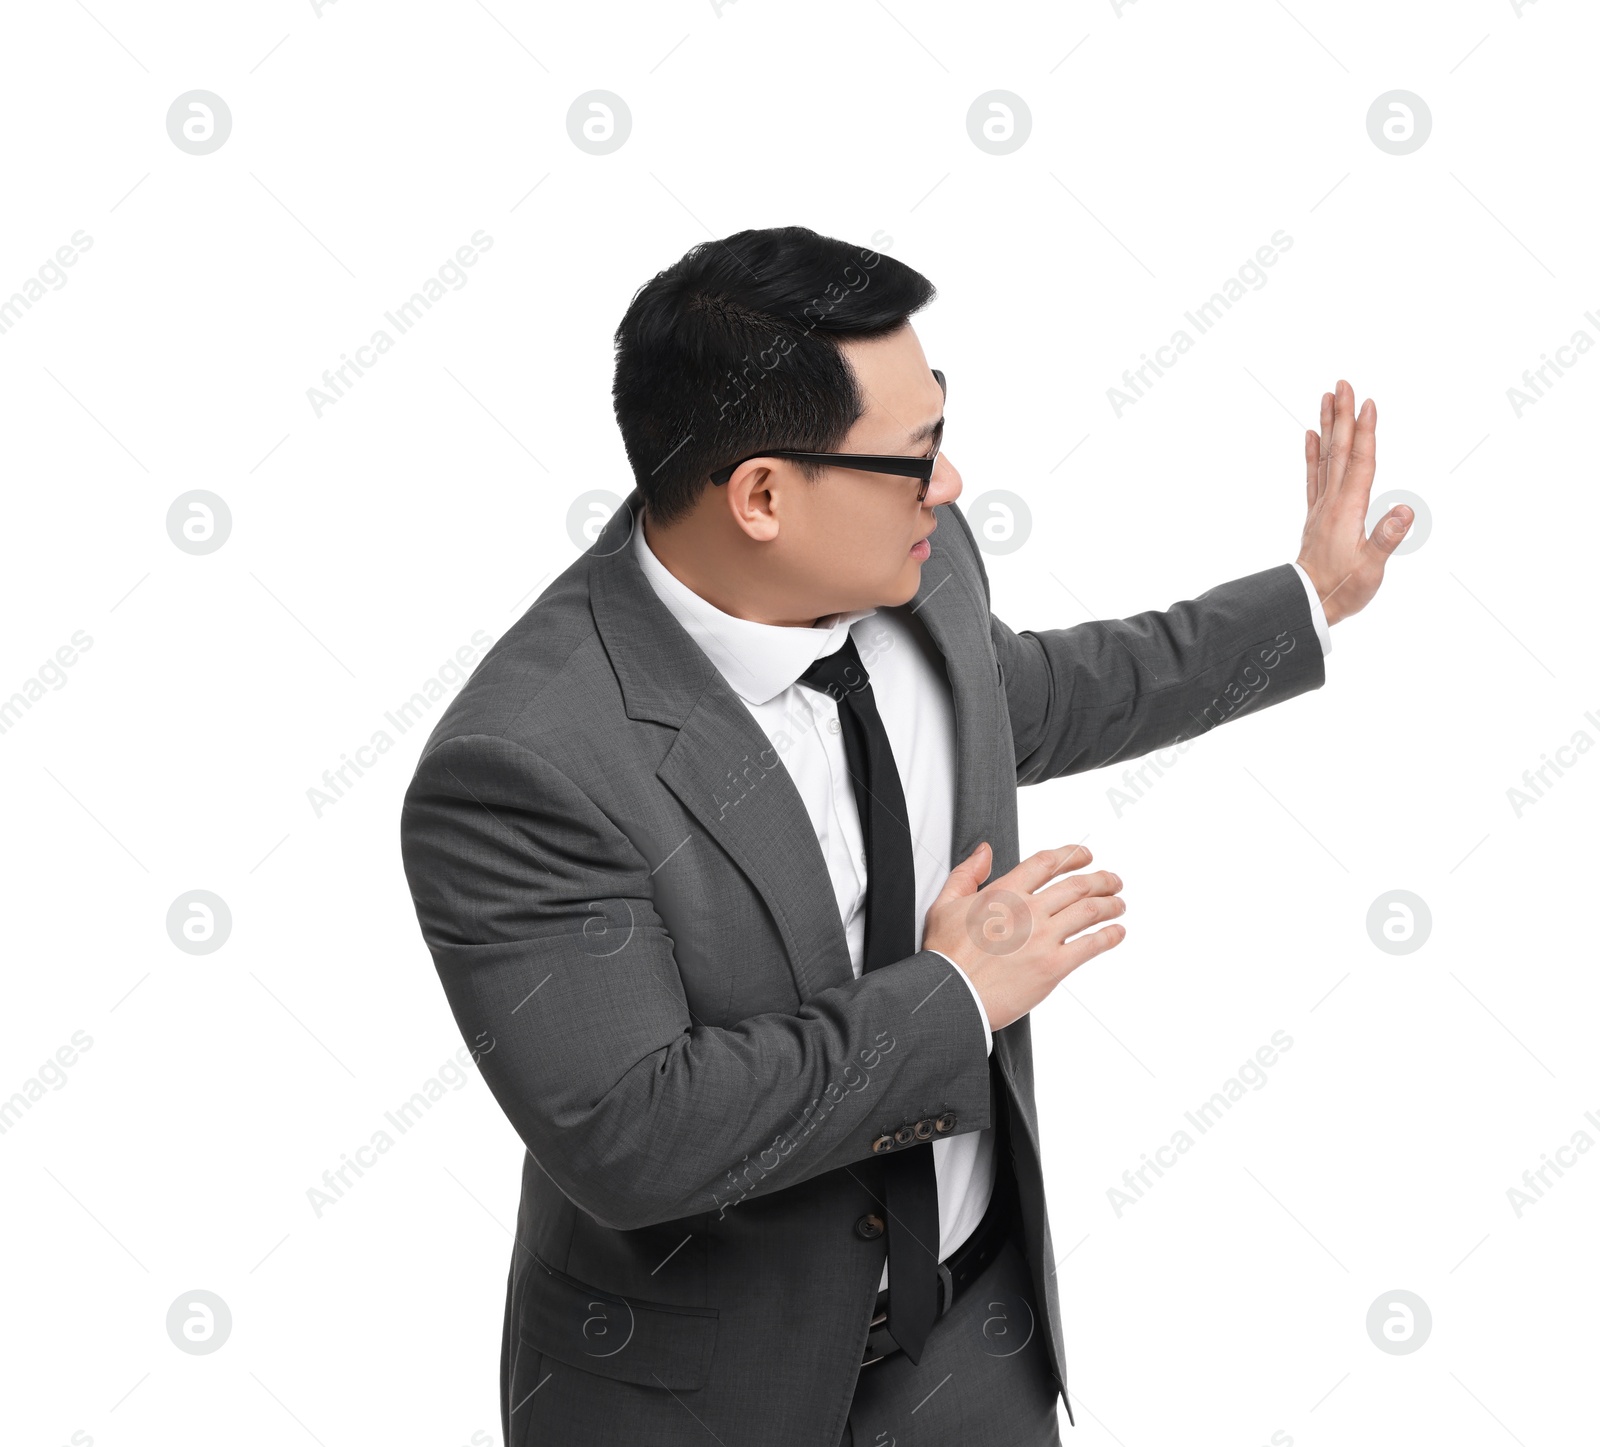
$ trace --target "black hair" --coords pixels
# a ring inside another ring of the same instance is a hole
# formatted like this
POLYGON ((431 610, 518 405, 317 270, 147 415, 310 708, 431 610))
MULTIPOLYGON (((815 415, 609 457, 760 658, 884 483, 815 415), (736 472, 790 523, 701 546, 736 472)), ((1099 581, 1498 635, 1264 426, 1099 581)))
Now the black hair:
MULTIPOLYGON (((766 448, 834 451, 866 408, 853 372, 838 346, 843 339, 872 339, 893 333, 937 295, 931 281, 897 260, 799 226, 740 231, 724 239, 700 243, 637 290, 615 334, 614 410, 631 468, 653 523, 668 524, 691 510, 714 470, 766 448)), ((822 467, 800 462, 801 473, 814 482, 822 467)))

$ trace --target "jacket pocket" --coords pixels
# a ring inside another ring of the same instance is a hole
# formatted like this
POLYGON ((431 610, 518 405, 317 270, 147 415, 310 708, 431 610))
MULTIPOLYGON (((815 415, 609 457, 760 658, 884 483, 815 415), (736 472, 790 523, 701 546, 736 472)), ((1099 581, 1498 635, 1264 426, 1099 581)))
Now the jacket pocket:
POLYGON ((547 1356, 579 1370, 648 1387, 691 1390, 703 1387, 708 1379, 719 1315, 715 1309, 671 1305, 607 1293, 559 1272, 536 1255, 528 1280, 525 1312, 519 1327, 520 1338, 547 1356))

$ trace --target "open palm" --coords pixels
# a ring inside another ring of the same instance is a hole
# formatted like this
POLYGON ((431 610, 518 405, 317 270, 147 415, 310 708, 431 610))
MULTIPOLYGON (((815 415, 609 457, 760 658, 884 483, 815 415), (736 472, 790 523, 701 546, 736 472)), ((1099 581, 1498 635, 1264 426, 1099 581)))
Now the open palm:
POLYGON ((1391 509, 1367 536, 1365 522, 1375 470, 1376 404, 1369 398, 1356 414, 1352 387, 1342 378, 1322 399, 1321 434, 1308 429, 1305 442, 1307 515, 1298 561, 1312 580, 1330 625, 1363 609, 1382 583, 1385 565, 1415 520, 1411 509, 1401 504, 1391 509))

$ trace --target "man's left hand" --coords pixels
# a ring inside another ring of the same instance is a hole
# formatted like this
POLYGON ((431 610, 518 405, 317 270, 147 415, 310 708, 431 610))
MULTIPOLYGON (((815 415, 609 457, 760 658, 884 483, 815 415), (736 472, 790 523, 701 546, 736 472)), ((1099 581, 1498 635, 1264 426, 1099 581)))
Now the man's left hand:
POLYGON ((1375 470, 1376 404, 1368 398, 1357 415, 1351 385, 1342 379, 1322 398, 1321 436, 1308 429, 1305 444, 1308 512, 1298 562, 1312 580, 1330 625, 1363 609, 1381 585, 1386 561, 1406 535, 1415 517, 1409 507, 1396 505, 1365 535, 1365 522, 1375 470))

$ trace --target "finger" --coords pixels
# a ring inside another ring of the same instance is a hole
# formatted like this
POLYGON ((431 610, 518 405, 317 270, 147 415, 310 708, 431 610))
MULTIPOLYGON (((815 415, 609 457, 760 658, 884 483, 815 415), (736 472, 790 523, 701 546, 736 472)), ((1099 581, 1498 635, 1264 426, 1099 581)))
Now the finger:
POLYGON ((1326 476, 1326 490, 1336 496, 1342 491, 1354 432, 1354 393, 1349 383, 1342 379, 1336 385, 1331 447, 1326 476))
POLYGON ((1080 965, 1114 947, 1126 937, 1125 927, 1114 922, 1095 932, 1070 941, 1062 947, 1057 957, 1062 966, 1062 977, 1070 973, 1080 965))
POLYGON ((1126 903, 1119 894, 1089 896, 1052 916, 1048 927, 1051 931, 1050 938, 1061 943, 1084 930, 1118 917, 1126 911, 1126 903))
POLYGON ((975 894, 992 867, 992 850, 985 840, 979 844, 970 855, 953 868, 940 892, 939 898, 964 896, 975 894))
POLYGON ((1389 511, 1374 528, 1368 542, 1382 557, 1387 558, 1404 539, 1415 519, 1411 509, 1404 505, 1398 505, 1389 511))
POLYGON ((1319 498, 1326 490, 1328 479, 1328 469, 1332 448, 1332 435, 1334 411, 1334 394, 1330 392, 1323 395, 1321 406, 1320 420, 1321 430, 1319 449, 1318 494, 1319 498))
POLYGON ((1375 402, 1368 398, 1355 420, 1349 456, 1340 501, 1347 514, 1365 519, 1375 472, 1375 433, 1377 416, 1375 402))
POLYGON ((1318 435, 1315 431, 1308 429, 1305 436, 1306 482, 1307 504, 1308 510, 1314 506, 1319 492, 1320 448, 1318 435))
POLYGON ((1023 860, 996 883, 1018 892, 1031 894, 1062 873, 1083 868, 1092 861, 1092 854, 1083 844, 1041 850, 1023 860))
POLYGON ((1047 916, 1053 916, 1084 899, 1093 896, 1108 896, 1120 893, 1124 884, 1119 876, 1107 869, 1090 873, 1076 874, 1061 880, 1038 892, 1035 897, 1042 912, 1047 916))

